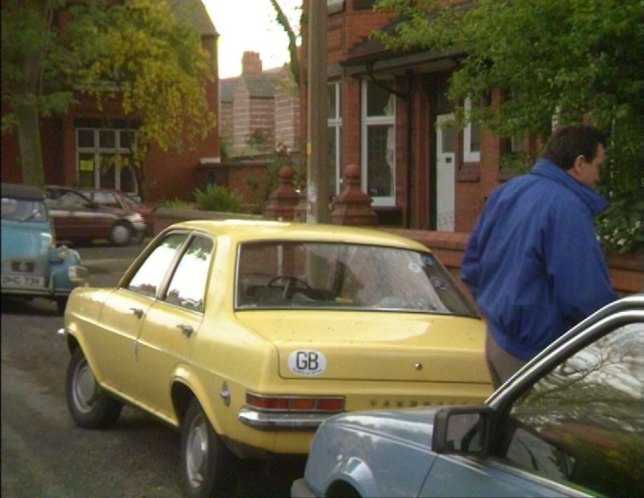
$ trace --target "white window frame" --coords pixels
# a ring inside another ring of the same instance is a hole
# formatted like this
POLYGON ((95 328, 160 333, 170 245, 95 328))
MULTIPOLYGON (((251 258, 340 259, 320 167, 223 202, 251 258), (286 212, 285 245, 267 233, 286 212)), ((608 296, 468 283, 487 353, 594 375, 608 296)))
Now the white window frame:
MULTIPOLYGON (((395 120, 396 110, 396 106, 395 97, 393 97, 393 107, 390 115, 376 116, 367 116, 368 104, 368 85, 371 80, 362 78, 361 87, 361 189, 371 196, 367 189, 367 181, 369 168, 368 161, 368 130, 370 126, 388 126, 392 127, 393 141, 392 147, 393 153, 391 168, 391 189, 392 195, 386 196, 372 196, 373 201, 372 206, 395 206, 396 168, 396 124, 395 120)), ((383 84, 389 86, 393 86, 394 82, 392 79, 383 80, 383 84)))
MULTIPOLYGON (((133 134, 131 140, 136 140, 136 130, 125 128, 96 128, 84 126, 76 128, 76 174, 78 179, 80 172, 80 160, 81 154, 92 154, 94 159, 93 184, 93 188, 101 188, 100 179, 101 179, 100 170, 100 159, 102 154, 118 154, 122 156, 130 156, 131 152, 130 148, 125 146, 121 146, 121 132, 133 134), (115 143, 114 147, 101 147, 100 142, 100 132, 110 131, 115 133, 115 143), (79 136, 81 131, 93 131, 93 147, 80 146, 79 136)), ((120 175, 116 175, 115 180, 115 188, 120 190, 121 186, 120 175)), ((138 185, 134 188, 138 189, 138 185)), ((138 192, 130 192, 135 194, 138 192)))
POLYGON ((341 12, 344 8, 344 0, 327 0, 327 15, 333 14, 339 12, 341 12))
POLYGON ((342 180, 342 144, 341 137, 342 126, 341 103, 342 99, 341 90, 341 81, 328 82, 328 87, 335 87, 335 107, 330 114, 331 114, 327 121, 329 141, 334 141, 335 145, 335 171, 336 179, 334 191, 329 193, 335 195, 339 194, 341 190, 342 180))
POLYGON ((478 151, 472 151, 472 131, 473 125, 470 119, 471 111, 471 100, 469 97, 464 100, 464 106, 465 116, 468 121, 463 132, 463 162, 480 162, 480 144, 478 151))

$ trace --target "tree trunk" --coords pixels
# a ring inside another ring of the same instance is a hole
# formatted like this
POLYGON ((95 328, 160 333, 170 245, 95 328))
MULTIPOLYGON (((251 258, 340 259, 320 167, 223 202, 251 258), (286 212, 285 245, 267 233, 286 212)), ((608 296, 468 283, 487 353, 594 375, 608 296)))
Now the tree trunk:
MULTIPOLYGON (((41 81, 43 61, 45 57, 46 46, 42 43, 35 43, 27 48, 23 62, 24 78, 22 87, 17 92, 14 102, 20 151, 20 159, 23 183, 41 186, 45 184, 40 134, 40 114, 38 106, 38 98, 42 95, 41 81)), ((33 0, 19 7, 28 10, 33 22, 43 30, 49 30, 51 0, 33 0)))
POLYGON ((39 113, 34 99, 30 99, 26 102, 22 102, 16 108, 17 126, 20 151, 20 161, 22 169, 22 183, 41 186, 45 185, 43 162, 43 158, 41 146, 40 132, 39 113))

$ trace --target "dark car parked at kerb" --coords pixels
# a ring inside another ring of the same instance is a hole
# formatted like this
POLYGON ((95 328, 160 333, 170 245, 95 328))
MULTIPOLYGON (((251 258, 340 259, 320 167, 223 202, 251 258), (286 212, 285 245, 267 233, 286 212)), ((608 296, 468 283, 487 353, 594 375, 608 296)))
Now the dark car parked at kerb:
POLYGON ((113 207, 99 204, 78 191, 67 187, 49 185, 45 187, 47 199, 46 201, 52 216, 57 237, 61 240, 76 242, 86 242, 96 239, 107 239, 115 245, 122 246, 132 243, 138 243, 142 240, 145 229, 145 225, 142 215, 130 208, 113 207))
POLYGON ((128 193, 114 189, 81 189, 80 192, 85 195, 97 204, 125 210, 132 210, 137 212, 142 216, 145 223, 145 235, 149 236, 153 235, 153 223, 154 215, 152 207, 136 199, 128 193))

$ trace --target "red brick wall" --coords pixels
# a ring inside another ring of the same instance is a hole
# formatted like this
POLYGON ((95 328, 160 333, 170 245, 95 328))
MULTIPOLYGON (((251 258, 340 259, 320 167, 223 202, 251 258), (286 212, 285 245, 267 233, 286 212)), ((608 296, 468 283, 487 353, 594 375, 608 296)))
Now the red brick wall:
MULTIPOLYGON (((417 240, 431 249, 456 278, 463 289, 469 294, 466 287, 460 280, 459 274, 460 266, 469 236, 468 233, 396 229, 385 229, 388 231, 417 240)), ((643 264, 644 260, 642 255, 635 253, 634 254, 624 255, 611 254, 606 256, 612 284, 616 292, 623 294, 638 293, 644 291, 644 271, 643 264)))
POLYGON ((207 184, 211 182, 227 187, 232 191, 236 191, 240 193, 242 197, 242 203, 246 206, 252 205, 259 210, 264 195, 267 176, 267 162, 264 160, 255 160, 251 161, 243 161, 225 162, 212 166, 198 168, 198 173, 197 186, 200 190, 204 190, 207 184), (251 188, 253 184, 257 185, 256 189, 251 188))
POLYGON ((261 132, 262 141, 254 146, 255 153, 269 153, 274 149, 275 137, 275 102, 273 98, 250 99, 250 115, 249 132, 250 136, 257 132, 261 132))
POLYGON ((266 162, 249 163, 241 163, 240 165, 229 168, 229 184, 233 190, 237 190, 242 196, 244 204, 254 204, 261 201, 261 197, 263 194, 266 182, 266 162), (252 190, 249 184, 249 180, 257 183, 258 187, 256 191, 252 190))
POLYGON ((260 131, 264 139, 262 143, 252 145, 255 153, 268 153, 273 150, 275 138, 275 102, 273 98, 251 98, 247 87, 242 78, 235 91, 233 109, 233 144, 236 154, 249 153, 249 140, 254 136, 254 132, 260 131))
POLYGON ((354 10, 352 0, 347 0, 347 4, 345 18, 345 22, 343 27, 344 35, 344 44, 342 57, 345 57, 350 49, 356 44, 362 41, 369 36, 371 32, 387 23, 395 13, 390 10, 383 10, 375 11, 368 9, 354 10))
POLYGON ((409 188, 410 196, 400 201, 404 204, 409 204, 411 225, 420 228, 426 229, 430 227, 430 182, 431 178, 429 168, 422 165, 428 165, 431 151, 429 135, 429 102, 428 93, 423 89, 422 80, 416 82, 413 88, 411 110, 412 108, 411 127, 416 130, 411 142, 412 154, 410 167, 412 168, 411 184, 409 188))
POLYGON ((299 100, 297 96, 277 90, 274 101, 274 116, 275 122, 274 126, 275 132, 275 145, 284 144, 292 149, 296 148, 299 149, 301 144, 299 138, 300 114, 299 100))
POLYGON ((233 109, 233 146, 236 151, 241 151, 246 147, 247 141, 250 134, 250 98, 249 91, 241 79, 235 90, 233 109))
POLYGON ((345 15, 340 13, 328 16, 327 21, 327 56, 328 62, 335 61, 342 59, 344 55, 345 35, 346 35, 344 27, 345 25, 345 15))
MULTIPOLYGON (((203 141, 186 147, 171 148, 166 151, 155 145, 151 146, 145 161, 146 176, 145 199, 151 202, 177 198, 187 200, 192 200, 192 192, 199 184, 200 176, 197 170, 202 158, 220 158, 219 130, 217 126, 211 130, 203 141)), ((219 94, 217 72, 216 49, 216 38, 202 38, 202 47, 209 52, 215 75, 214 80, 205 82, 206 96, 210 109, 216 112, 218 108, 219 94)))
POLYGON ((233 143, 233 102, 220 102, 218 119, 218 123, 220 131, 220 138, 222 142, 226 142, 231 147, 233 143))
POLYGON ((359 79, 345 78, 342 83, 342 157, 342 166, 346 166, 350 164, 361 164, 360 152, 361 148, 361 131, 360 108, 360 96, 361 92, 359 79))

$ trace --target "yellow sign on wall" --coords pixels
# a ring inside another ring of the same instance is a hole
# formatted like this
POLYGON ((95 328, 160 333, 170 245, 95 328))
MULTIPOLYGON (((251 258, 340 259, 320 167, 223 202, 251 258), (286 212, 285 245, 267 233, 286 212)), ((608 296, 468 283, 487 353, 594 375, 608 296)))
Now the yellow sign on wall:
POLYGON ((94 161, 90 159, 91 160, 80 160, 79 163, 79 171, 86 172, 92 172, 94 169, 94 161))

